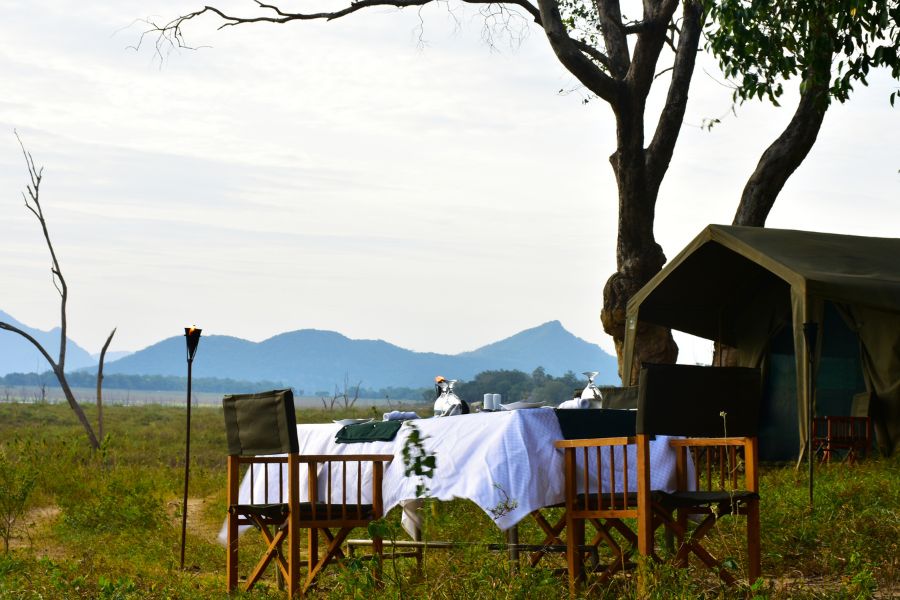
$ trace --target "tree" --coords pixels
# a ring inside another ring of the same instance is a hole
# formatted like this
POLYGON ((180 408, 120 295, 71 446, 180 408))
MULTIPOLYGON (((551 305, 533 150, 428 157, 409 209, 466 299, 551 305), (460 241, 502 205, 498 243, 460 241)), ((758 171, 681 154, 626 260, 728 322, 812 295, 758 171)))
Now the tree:
MULTIPOLYGON (((783 132, 765 151, 745 187, 734 220, 735 225, 764 226, 767 216, 786 181, 804 160, 815 142, 831 100, 847 101, 856 81, 867 84, 866 77, 872 67, 887 67, 895 79, 900 78, 900 1, 891 0, 722 0, 711 7, 711 28, 706 32, 707 46, 719 60, 723 73, 740 81, 734 92, 735 101, 766 98, 776 105, 783 91, 783 81, 799 76, 800 100, 792 118, 783 132)), ((889 97, 893 106, 896 90, 889 97)))
MULTIPOLYGON (((645 0, 641 19, 629 20, 622 15, 619 0, 602 0, 589 4, 574 0, 509 0, 505 2, 465 0, 468 4, 483 5, 486 19, 505 21, 513 14, 526 13, 543 30, 558 60, 592 93, 610 106, 617 123, 616 150, 609 158, 617 182, 619 218, 616 254, 617 270, 605 285, 601 321, 619 349, 624 338, 624 317, 627 300, 662 267, 666 259, 653 234, 653 219, 658 192, 673 154, 687 102, 703 20, 701 0, 645 0), (669 84, 664 108, 655 116, 656 124, 650 143, 645 143, 646 101, 655 78, 662 72, 669 72, 669 84), (661 70, 657 64, 664 49, 671 48, 671 63, 661 70)), ((234 17, 211 5, 162 24, 150 23, 149 33, 157 33, 157 49, 167 43, 186 48, 183 32, 186 23, 207 14, 220 18, 223 27, 263 22, 284 24, 293 21, 337 19, 374 6, 419 7, 434 0, 357 0, 335 11, 310 13, 290 12, 275 5, 256 1, 260 13, 249 17, 234 17)), ((668 329, 641 324, 638 347, 639 359, 670 363, 677 357, 677 348, 668 329)))
MULTIPOLYGON (((731 76, 743 76, 742 91, 758 93, 753 70, 760 64, 767 73, 790 76, 799 71, 804 74, 803 94, 793 122, 763 156, 742 197, 735 223, 761 226, 784 182, 807 155, 821 124, 821 72, 830 66, 828 44, 862 39, 897 26, 897 0, 824 0, 826 9, 817 9, 823 0, 793 0, 788 10, 780 10, 781 0, 726 0, 720 4, 691 0, 643 0, 640 19, 629 20, 623 14, 620 0, 517 0, 461 0, 479 6, 488 22, 508 24, 511 14, 524 12, 541 28, 558 60, 588 91, 610 106, 616 122, 616 149, 609 158, 618 185, 617 270, 605 284, 601 319, 605 331, 614 338, 623 379, 643 361, 674 362, 678 350, 668 329, 641 323, 636 334, 635 365, 621 365, 627 300, 664 266, 666 259, 654 236, 653 226, 658 193, 675 148, 686 107, 701 32, 709 17, 704 5, 721 24, 712 28, 710 46, 731 76), (657 115, 647 115, 646 104, 652 84, 665 72, 669 79, 664 105, 657 115), (732 52, 728 46, 729 36, 743 37, 744 18, 757 22, 759 36, 753 38, 744 51, 732 52), (779 42, 806 50, 796 55, 810 58, 787 69, 779 42), (878 19, 847 21, 846 14, 874 6, 878 19), (765 37, 770 27, 785 34, 774 42, 765 37), (644 124, 656 120, 652 135, 647 141, 644 124), (667 67, 657 65, 667 47, 667 67), (840 31, 850 32, 843 40, 833 38, 840 31), (836 28, 825 25, 836 21, 836 28)), ((157 52, 165 43, 186 48, 183 28, 187 22, 208 14, 220 19, 220 28, 256 23, 284 24, 295 21, 338 19, 372 7, 420 7, 439 0, 354 0, 338 10, 304 13, 256 0, 257 12, 247 17, 234 16, 210 5, 160 25, 151 21, 148 33, 157 33, 157 52)), ((871 64, 890 64, 891 58, 875 56, 858 64, 863 75, 871 64)), ((869 56, 867 46, 858 55, 869 56)))
MULTIPOLYGON (((10 324, 0 321, 0 328, 18 334, 30 342, 46 359, 57 379, 68 403, 82 425, 93 450, 99 449, 100 445, 98 438, 80 405, 75 398, 66 378, 65 365, 67 338, 67 310, 68 288, 52 243, 40 201, 40 188, 44 167, 36 168, 32 156, 25 148, 20 138, 16 135, 25 159, 31 183, 26 186, 26 193, 22 194, 27 209, 34 214, 40 225, 50 254, 52 280, 61 300, 60 307, 60 344, 58 357, 55 361, 48 352, 36 339, 26 332, 10 324)), ((97 395, 99 428, 102 432, 102 407, 101 392, 103 360, 107 349, 117 329, 113 329, 106 341, 100 359, 97 378, 97 395)))
MULTIPOLYGON (((718 59, 725 75, 738 79, 733 98, 737 102, 765 98, 777 106, 783 91, 783 81, 799 75, 800 101, 786 128, 764 152, 745 186, 733 221, 735 225, 763 227, 770 211, 787 180, 805 159, 814 144, 832 100, 847 101, 856 81, 867 84, 866 76, 872 67, 887 67, 894 79, 900 79, 900 4, 897 0, 781 0, 775 3, 756 0, 724 0, 711 7, 712 28, 706 32, 707 46, 718 59)), ((737 365, 738 356, 734 350, 716 342, 714 365, 737 365)), ((898 92, 889 95, 892 106, 898 92)))

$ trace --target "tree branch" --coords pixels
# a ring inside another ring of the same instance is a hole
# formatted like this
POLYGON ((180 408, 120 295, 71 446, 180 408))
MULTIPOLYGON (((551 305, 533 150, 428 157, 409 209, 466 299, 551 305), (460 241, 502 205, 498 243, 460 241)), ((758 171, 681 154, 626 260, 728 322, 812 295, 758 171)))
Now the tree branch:
POLYGON ((804 160, 814 144, 824 119, 828 104, 828 79, 807 78, 796 110, 790 122, 781 134, 763 153, 756 168, 749 178, 743 190, 740 202, 733 221, 734 225, 764 227, 768 215, 781 190, 788 179, 804 160))
POLYGON ((610 71, 615 78, 621 80, 626 76, 631 61, 626 36, 625 26, 623 25, 620 7, 618 0, 593 0, 598 13, 598 20, 605 44, 607 53, 611 62, 610 71))
POLYGON ((617 85, 614 79, 606 73, 585 54, 575 41, 569 35, 563 23, 559 10, 559 3, 555 0, 538 0, 538 5, 543 23, 543 28, 553 51, 563 66, 594 94, 612 104, 616 101, 617 85))
POLYGON ((44 238, 50 253, 52 262, 51 270, 54 285, 61 296, 61 321, 60 344, 58 362, 59 369, 64 371, 66 353, 67 329, 66 309, 67 297, 67 285, 64 278, 53 246, 50 238, 46 222, 42 210, 39 197, 43 168, 37 169, 31 155, 26 149, 17 132, 14 132, 23 153, 31 182, 27 187, 28 196, 23 195, 26 206, 37 218, 41 226, 44 238))
POLYGON ((636 37, 633 54, 626 77, 636 98, 646 98, 653 80, 653 76, 656 71, 656 64, 664 45, 668 26, 672 19, 678 4, 677 0, 666 0, 658 6, 654 6, 645 1, 645 11, 642 30, 636 37))
POLYGON ((647 149, 646 160, 648 180, 652 190, 658 190, 668 168, 681 128, 687 104, 689 87, 693 74, 702 26, 702 7, 698 1, 685 3, 683 10, 683 22, 680 34, 665 105, 660 115, 654 135, 647 149))
POLYGON ((26 332, 10 324, 0 321, 0 328, 18 334, 30 342, 44 357, 51 366, 51 367, 55 372, 57 368, 57 365, 49 354, 35 338, 26 332))
POLYGON ((114 328, 109 335, 101 350, 99 358, 98 365, 96 392, 98 415, 98 429, 97 431, 99 439, 102 440, 104 436, 103 407, 102 400, 102 392, 103 370, 106 352, 118 328, 114 328))
POLYGON ((584 53, 606 68, 611 71, 612 67, 609 57, 589 44, 581 40, 573 40, 577 48, 584 53))
MULTIPOLYGON (((156 46, 157 53, 161 54, 162 44, 169 43, 177 47, 190 48, 184 41, 182 29, 184 23, 210 13, 219 17, 223 22, 218 28, 254 23, 268 23, 281 24, 293 21, 316 20, 324 20, 328 21, 344 17, 367 8, 385 6, 400 8, 423 6, 436 0, 354 0, 348 5, 338 10, 332 11, 308 13, 298 12, 286 12, 277 6, 254 0, 259 7, 274 12, 274 15, 262 15, 250 17, 241 17, 228 14, 213 6, 205 6, 201 9, 178 17, 162 25, 149 20, 150 29, 143 33, 137 46, 140 47, 143 37, 149 33, 158 35, 156 46)), ((527 0, 507 0, 501 3, 489 0, 462 0, 471 4, 503 4, 516 6, 526 10, 540 25, 540 10, 527 0)))

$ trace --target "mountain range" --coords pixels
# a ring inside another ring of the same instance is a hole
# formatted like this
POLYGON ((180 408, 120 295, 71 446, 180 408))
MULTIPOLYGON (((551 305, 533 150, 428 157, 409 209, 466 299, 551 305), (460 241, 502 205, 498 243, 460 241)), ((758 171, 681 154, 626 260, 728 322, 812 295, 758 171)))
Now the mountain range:
MULTIPOLYGON (((268 380, 281 382, 310 394, 321 391, 330 392, 337 385, 362 383, 363 388, 374 389, 390 387, 429 387, 437 374, 464 381, 485 370, 519 370, 529 373, 541 366, 548 374, 558 376, 570 370, 578 373, 589 370, 600 371, 597 383, 616 384, 616 359, 596 346, 568 332, 559 321, 551 321, 471 351, 453 355, 412 351, 381 340, 355 340, 333 331, 306 329, 283 333, 259 342, 254 342, 231 336, 211 335, 202 337, 193 365, 194 377, 229 378, 250 381, 268 380)), ((176 335, 114 361, 106 361, 105 374, 160 375, 184 376, 186 368, 184 338, 176 335)), ((7 346, 15 335, 0 331, 0 375, 15 371, 46 370, 46 361, 30 358, 13 360, 7 346)), ((80 367, 96 368, 96 362, 82 349, 70 341, 67 363, 73 369, 80 367)), ((0 312, 0 318, 26 329, 4 313, 0 312)), ((58 330, 42 333, 49 336, 55 331, 58 345, 58 330)))

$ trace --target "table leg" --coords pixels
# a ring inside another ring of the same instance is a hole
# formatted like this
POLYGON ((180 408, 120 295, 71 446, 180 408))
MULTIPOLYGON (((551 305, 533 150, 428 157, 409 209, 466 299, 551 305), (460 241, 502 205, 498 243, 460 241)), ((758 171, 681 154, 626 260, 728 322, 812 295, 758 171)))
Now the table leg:
POLYGON ((519 565, 519 545, 518 526, 514 525, 507 530, 508 557, 509 555, 510 574, 514 576, 518 573, 519 565))

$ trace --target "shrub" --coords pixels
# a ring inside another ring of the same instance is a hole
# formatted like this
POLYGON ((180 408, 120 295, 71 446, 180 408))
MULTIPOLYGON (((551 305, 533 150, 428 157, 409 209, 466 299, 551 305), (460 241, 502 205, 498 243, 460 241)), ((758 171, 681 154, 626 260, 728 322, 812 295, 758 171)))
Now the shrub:
POLYGON ((30 455, 29 449, 26 445, 14 442, 0 448, 0 535, 3 539, 4 547, 4 553, 8 555, 10 542, 17 528, 19 519, 24 515, 28 508, 30 498, 36 482, 37 472, 30 455))
POLYGON ((59 499, 64 523, 75 529, 99 532, 134 529, 145 530, 158 529, 164 521, 165 516, 162 502, 151 483, 142 478, 121 472, 107 473, 100 472, 94 482, 83 482, 72 486, 72 489, 81 488, 78 493, 59 499), (87 487, 87 483, 95 483, 93 487, 87 487))

